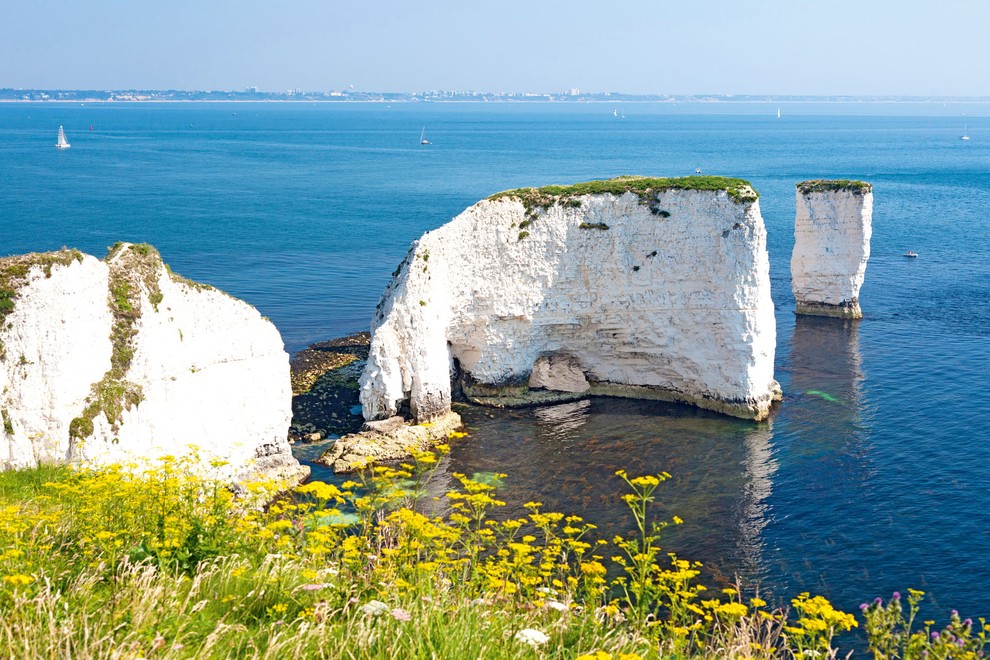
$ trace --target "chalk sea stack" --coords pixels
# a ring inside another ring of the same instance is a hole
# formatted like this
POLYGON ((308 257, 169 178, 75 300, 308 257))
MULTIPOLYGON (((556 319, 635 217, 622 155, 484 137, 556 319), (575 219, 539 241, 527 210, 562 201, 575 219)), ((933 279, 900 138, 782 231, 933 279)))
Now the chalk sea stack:
POLYGON ((218 473, 237 482, 263 477, 297 482, 307 471, 292 457, 286 436, 291 414, 289 363, 279 332, 251 306, 209 286, 189 281, 170 272, 152 246, 121 243, 113 246, 103 261, 74 250, 0 258, 0 469, 28 467, 44 462, 138 463, 166 455, 185 456, 195 447, 205 467, 214 459, 226 462, 218 473))
POLYGON ((766 418, 781 390, 773 377, 775 329, 765 231, 757 194, 745 180, 699 176, 679 178, 624 177, 565 186, 508 190, 477 203, 445 225, 417 240, 396 270, 374 314, 369 360, 360 380, 364 418, 375 421, 406 412, 415 422, 428 422, 449 413, 453 384, 474 402, 497 406, 522 406, 601 395, 677 401, 736 416, 758 420, 766 418))
POLYGON ((809 180, 797 184, 796 199, 795 243, 791 261, 792 287, 796 302, 796 313, 801 314, 858 319, 862 317, 859 296, 870 254, 873 197, 871 184, 860 181, 842 180, 809 180))

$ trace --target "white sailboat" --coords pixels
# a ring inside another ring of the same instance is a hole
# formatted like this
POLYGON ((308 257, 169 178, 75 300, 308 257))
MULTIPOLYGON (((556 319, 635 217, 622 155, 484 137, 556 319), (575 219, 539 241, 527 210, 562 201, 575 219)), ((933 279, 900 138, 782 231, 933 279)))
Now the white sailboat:
POLYGON ((779 107, 778 106, 777 113, 777 118, 780 119, 781 117, 781 111, 779 107))
POLYGON ((425 125, 421 133, 420 145, 427 145, 431 144, 430 141, 426 140, 425 137, 425 125))
POLYGON ((970 138, 968 135, 968 128, 969 127, 964 124, 964 132, 962 136, 960 138, 961 140, 966 141, 970 140, 970 138))
POLYGON ((70 148, 71 145, 68 143, 65 137, 64 130, 62 125, 60 125, 58 131, 57 142, 55 146, 59 149, 65 149, 70 148))

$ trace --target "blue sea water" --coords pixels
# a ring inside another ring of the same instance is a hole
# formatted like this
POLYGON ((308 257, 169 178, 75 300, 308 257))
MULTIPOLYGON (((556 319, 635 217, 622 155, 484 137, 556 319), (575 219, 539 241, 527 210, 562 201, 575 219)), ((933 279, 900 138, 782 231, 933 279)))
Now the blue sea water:
POLYGON ((774 104, 624 104, 620 119, 605 105, 409 104, 154 104, 18 105, 0 105, 0 256, 72 246, 99 256, 116 240, 152 242, 178 273, 219 287, 254 304, 280 328, 289 351, 367 327, 378 297, 411 241, 493 192, 509 188, 635 174, 674 176, 703 171, 749 179, 758 191, 767 228, 778 335, 777 375, 786 396, 772 421, 758 425, 671 404, 602 399, 535 410, 499 411, 472 408, 463 412, 472 437, 455 447, 445 471, 507 471, 505 496, 511 510, 534 498, 554 509, 580 513, 610 534, 626 527, 614 471, 670 472, 674 477, 660 492, 664 513, 687 520, 669 534, 669 548, 704 563, 720 578, 757 578, 776 599, 807 590, 827 595, 844 608, 910 586, 928 591, 931 615, 942 619, 953 606, 965 616, 990 616, 990 403, 990 118, 987 106, 927 104, 783 105, 780 120, 774 104), (875 184, 873 250, 861 296, 862 322, 794 317, 789 273, 796 182, 808 178, 858 178, 875 184), (60 123, 73 147, 65 152, 52 148, 60 123), (418 145, 423 127, 431 146, 418 145), (972 140, 959 141, 965 124, 972 140))

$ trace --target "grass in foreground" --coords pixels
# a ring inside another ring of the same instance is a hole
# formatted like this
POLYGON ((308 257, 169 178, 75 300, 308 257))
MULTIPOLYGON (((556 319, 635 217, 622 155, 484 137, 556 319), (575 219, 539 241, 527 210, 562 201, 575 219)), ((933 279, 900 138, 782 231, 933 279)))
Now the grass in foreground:
MULTIPOLYGON (((793 600, 791 613, 730 589, 711 595, 697 581, 699 565, 662 553, 658 538, 666 523, 653 519, 654 493, 668 474, 631 477, 619 471, 635 534, 606 541, 593 539, 595 528, 578 517, 543 511, 539 502, 528 503, 525 518, 496 522, 489 515, 499 505, 496 480, 439 474, 440 455, 424 451, 400 468, 375 467, 340 488, 316 481, 295 489, 298 497, 260 506, 270 495, 270 485, 255 485, 239 499, 221 484, 195 475, 185 461, 168 458, 145 472, 112 468, 95 471, 45 467, 0 475, 0 655, 8 657, 138 658, 317 657, 350 658, 579 658, 583 660, 705 657, 738 658, 836 657, 832 635, 858 625, 854 616, 837 610, 824 598, 804 594, 793 600), (605 557, 613 556, 620 576, 609 580, 605 557), (449 482, 443 497, 427 496, 443 479, 449 482)), ((911 592, 906 619, 899 598, 864 606, 865 629, 875 657, 980 657, 987 632, 955 617, 934 636, 928 621, 923 631, 911 631, 921 592, 911 592)))

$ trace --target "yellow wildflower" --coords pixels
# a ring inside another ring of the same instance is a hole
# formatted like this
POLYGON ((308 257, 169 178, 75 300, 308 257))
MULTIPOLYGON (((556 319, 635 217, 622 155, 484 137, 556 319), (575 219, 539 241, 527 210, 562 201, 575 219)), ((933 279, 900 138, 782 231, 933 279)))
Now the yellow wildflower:
POLYGON ((612 655, 607 652, 599 650, 592 653, 579 655, 575 660, 612 660, 612 655))
POLYGON ((3 579, 4 582, 13 586, 26 586, 34 581, 34 577, 30 575, 21 574, 7 575, 3 579))
POLYGON ((740 617, 746 615, 748 611, 747 606, 741 603, 736 602, 722 603, 714 610, 720 615, 731 617, 740 617))

